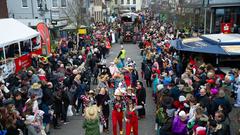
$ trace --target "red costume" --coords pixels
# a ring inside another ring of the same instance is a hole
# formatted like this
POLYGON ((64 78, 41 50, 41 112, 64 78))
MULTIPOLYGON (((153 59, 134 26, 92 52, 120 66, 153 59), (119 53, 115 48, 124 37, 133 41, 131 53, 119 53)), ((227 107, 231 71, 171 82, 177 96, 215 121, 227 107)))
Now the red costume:
POLYGON ((126 125, 126 135, 130 135, 131 133, 131 127, 133 130, 134 135, 138 135, 138 117, 136 112, 134 111, 127 110, 126 115, 127 120, 126 125))
POLYGON ((125 82, 127 87, 129 87, 131 84, 130 74, 125 74, 124 77, 125 82))
POLYGON ((122 127, 123 113, 124 105, 123 101, 119 101, 115 100, 113 104, 112 117, 113 131, 113 135, 117 135, 117 123, 119 124, 119 128, 120 132, 123 131, 122 127))

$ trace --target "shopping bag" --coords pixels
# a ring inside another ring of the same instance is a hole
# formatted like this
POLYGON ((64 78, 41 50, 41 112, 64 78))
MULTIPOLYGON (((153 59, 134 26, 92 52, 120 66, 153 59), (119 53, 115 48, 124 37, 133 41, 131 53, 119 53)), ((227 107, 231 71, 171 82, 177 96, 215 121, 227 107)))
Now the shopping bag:
POLYGON ((99 127, 100 133, 103 133, 103 126, 100 122, 99 124, 99 127))
POLYGON ((68 108, 67 112, 67 116, 73 116, 72 105, 69 105, 68 108))

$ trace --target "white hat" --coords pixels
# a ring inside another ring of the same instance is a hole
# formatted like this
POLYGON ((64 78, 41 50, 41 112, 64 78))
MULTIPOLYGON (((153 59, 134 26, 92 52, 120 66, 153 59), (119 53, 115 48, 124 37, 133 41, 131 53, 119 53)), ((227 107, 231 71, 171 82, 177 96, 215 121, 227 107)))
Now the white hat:
POLYGON ((123 48, 123 45, 121 45, 121 48, 123 48))
POLYGON ((187 117, 187 113, 186 115, 185 111, 180 111, 178 115, 180 116, 178 117, 185 118, 187 117))
POLYGON ((179 95, 179 100, 180 102, 184 102, 186 99, 186 97, 182 95, 180 97, 179 95))
POLYGON ((158 84, 157 87, 158 92, 159 91, 163 89, 164 87, 164 85, 162 84, 158 84))
POLYGON ((80 56, 77 58, 82 59, 82 55, 78 55, 80 56))

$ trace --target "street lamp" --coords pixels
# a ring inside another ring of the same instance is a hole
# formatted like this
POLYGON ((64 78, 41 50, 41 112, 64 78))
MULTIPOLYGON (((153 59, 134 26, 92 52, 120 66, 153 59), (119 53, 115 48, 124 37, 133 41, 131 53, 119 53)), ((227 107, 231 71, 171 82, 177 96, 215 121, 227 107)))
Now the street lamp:
POLYGON ((44 18, 43 19, 46 23, 45 16, 46 12, 50 12, 49 11, 47 7, 46 0, 44 0, 44 5, 45 4, 43 9, 43 1, 41 0, 40 1, 39 8, 38 12, 39 10, 39 15, 44 18))

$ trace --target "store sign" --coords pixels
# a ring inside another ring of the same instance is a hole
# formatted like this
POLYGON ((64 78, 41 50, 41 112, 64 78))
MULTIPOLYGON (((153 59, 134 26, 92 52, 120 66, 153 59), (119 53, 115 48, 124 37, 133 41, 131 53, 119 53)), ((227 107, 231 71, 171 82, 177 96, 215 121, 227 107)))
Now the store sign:
POLYGON ((228 34, 226 33, 231 33, 231 23, 222 23, 221 25, 221 29, 222 33, 228 34))

